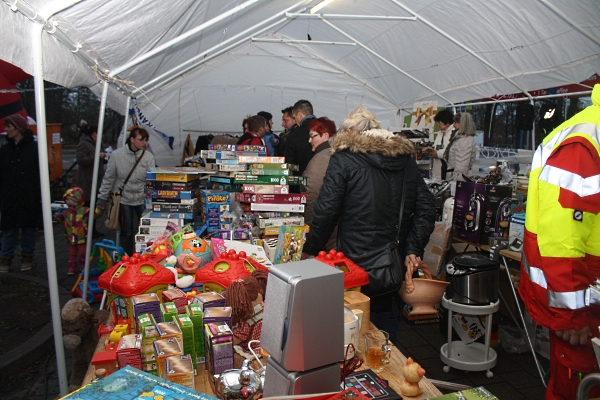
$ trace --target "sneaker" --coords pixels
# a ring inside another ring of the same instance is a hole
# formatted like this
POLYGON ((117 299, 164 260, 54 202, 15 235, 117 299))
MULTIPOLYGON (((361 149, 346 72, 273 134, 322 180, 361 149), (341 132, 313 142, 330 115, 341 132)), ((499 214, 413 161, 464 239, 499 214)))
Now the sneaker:
POLYGON ((23 272, 27 272, 31 270, 33 265, 33 254, 31 253, 23 253, 22 256, 20 271, 23 272))
POLYGON ((77 272, 77 267, 75 266, 71 266, 68 268, 67 275, 71 276, 76 274, 77 272))

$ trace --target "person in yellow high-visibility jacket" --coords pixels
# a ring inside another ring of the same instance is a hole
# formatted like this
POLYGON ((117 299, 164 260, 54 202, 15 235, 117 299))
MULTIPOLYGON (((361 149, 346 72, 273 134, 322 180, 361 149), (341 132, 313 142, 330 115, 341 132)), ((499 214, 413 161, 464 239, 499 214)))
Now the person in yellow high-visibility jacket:
MULTIPOLYGON (((600 274, 600 164, 600 85, 595 85, 592 94, 593 104, 560 125, 545 138, 536 151, 533 160, 528 193, 524 242, 519 292, 531 316, 535 322, 548 328, 550 332, 550 350, 551 378, 544 399, 574 399, 581 376, 598 371, 598 364, 594 356, 590 338, 599 337, 600 315, 600 297, 593 287, 600 274)), ((593 397, 600 396, 600 389, 592 392, 593 397)))

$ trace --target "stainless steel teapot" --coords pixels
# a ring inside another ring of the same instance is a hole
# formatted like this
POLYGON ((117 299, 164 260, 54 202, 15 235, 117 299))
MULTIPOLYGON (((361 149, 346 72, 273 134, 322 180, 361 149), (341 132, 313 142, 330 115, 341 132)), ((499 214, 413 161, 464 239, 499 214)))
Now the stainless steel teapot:
POLYGON ((215 376, 215 387, 217 396, 222 399, 235 399, 254 400, 258 399, 262 396, 264 381, 264 377, 252 370, 249 366, 251 360, 244 360, 241 369, 233 369, 227 370, 215 376))

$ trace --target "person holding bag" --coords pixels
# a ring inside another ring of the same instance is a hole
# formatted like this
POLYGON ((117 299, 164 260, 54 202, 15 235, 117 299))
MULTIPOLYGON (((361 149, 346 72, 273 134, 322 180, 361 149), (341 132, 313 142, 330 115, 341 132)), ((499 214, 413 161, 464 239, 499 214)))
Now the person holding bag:
POLYGON ((131 255, 133 251, 134 228, 139 221, 145 208, 145 188, 146 172, 156 164, 153 154, 145 150, 149 139, 149 134, 145 129, 135 126, 131 130, 127 141, 127 145, 116 150, 111 154, 98 196, 98 208, 106 208, 110 197, 112 207, 107 211, 107 227, 111 229, 121 229, 121 244, 127 254, 131 255), (114 219, 116 215, 120 216, 118 225, 114 219))
POLYGON ((303 260, 325 249, 326 243, 334 228, 338 225, 337 248, 369 273, 369 284, 361 289, 371 300, 371 320, 379 328, 388 332, 392 341, 396 343, 399 324, 398 290, 403 282, 406 269, 419 268, 425 247, 434 228, 436 214, 434 199, 418 170, 414 155, 414 146, 409 140, 385 130, 380 129, 374 115, 361 106, 350 113, 338 132, 330 141, 332 155, 313 212, 312 226, 304 247, 303 260))

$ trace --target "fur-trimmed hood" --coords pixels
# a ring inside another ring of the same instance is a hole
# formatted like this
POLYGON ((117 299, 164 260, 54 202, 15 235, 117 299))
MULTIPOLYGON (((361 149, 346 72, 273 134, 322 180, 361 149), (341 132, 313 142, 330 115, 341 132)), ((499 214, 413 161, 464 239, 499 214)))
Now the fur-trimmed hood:
POLYGON ((353 153, 376 153, 386 157, 395 157, 409 155, 413 155, 415 151, 414 145, 407 139, 401 136, 395 135, 387 130, 377 129, 372 129, 361 133, 347 132, 340 132, 333 137, 330 142, 332 153, 340 152, 346 150, 353 153))

